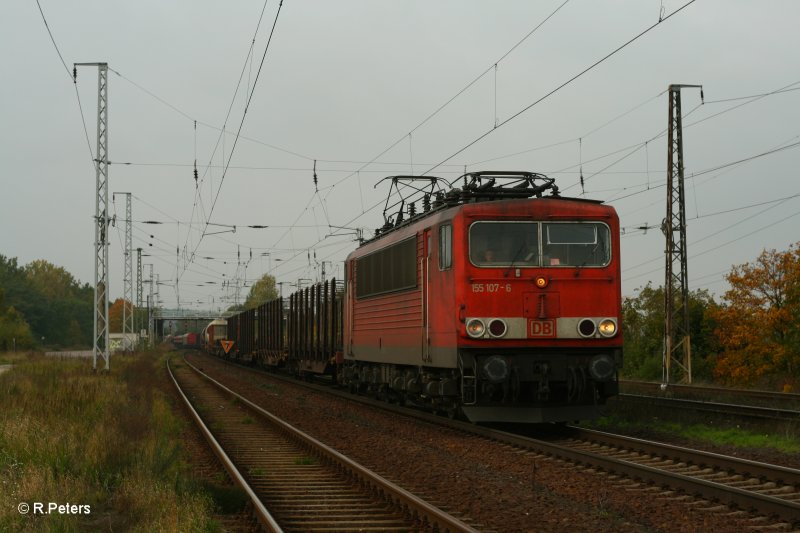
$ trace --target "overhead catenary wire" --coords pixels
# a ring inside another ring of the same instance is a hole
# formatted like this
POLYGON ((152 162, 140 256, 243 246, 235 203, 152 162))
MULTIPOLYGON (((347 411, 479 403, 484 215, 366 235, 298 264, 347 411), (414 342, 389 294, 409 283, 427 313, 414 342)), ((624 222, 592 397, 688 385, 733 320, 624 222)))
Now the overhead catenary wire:
POLYGON ((37 6, 41 15, 44 24, 53 45, 58 55, 60 60, 66 71, 69 78, 72 79, 73 77, 72 73, 66 63, 56 42, 49 25, 47 21, 39 0, 36 0, 37 6))
MULTIPOLYGON (((206 218, 206 228, 211 219, 214 210, 227 174, 227 165, 229 165, 233 157, 240 133, 246 117, 259 79, 270 47, 277 23, 283 4, 283 0, 280 0, 277 12, 274 19, 272 28, 263 53, 262 58, 246 103, 233 145, 229 154, 225 170, 223 171, 218 188, 209 212, 206 218)), ((205 236, 205 228, 195 248, 195 252, 205 236)), ((191 256, 195 255, 193 250, 191 256)))
POLYGON ((665 17, 659 19, 659 21, 644 30, 589 66, 544 95, 518 111, 494 127, 479 136, 452 154, 436 165, 435 165, 422 174, 427 174, 435 170, 440 165, 450 160, 493 133, 503 126, 511 122, 554 94, 592 70, 651 31, 658 26, 671 18, 695 2, 697 0, 690 0, 665 17))
MULTIPOLYGON (((577 79, 634 42, 660 24, 681 11, 697 0, 691 0, 654 24, 585 69, 531 104, 527 106, 474 140, 466 146, 421 174, 428 174, 454 157, 509 122, 520 116, 525 112, 577 79)), ((374 161, 393 148, 404 139, 404 135, 373 159, 374 161)), ((368 211, 363 212, 342 225, 349 226, 368 211)), ((494 68, 495 62, 480 75, 472 84, 494 68)), ((454 97, 443 105, 446 106, 471 85, 468 85, 454 97)), ((440 110, 437 110, 411 131, 414 131, 440 110)), ((331 186, 330 190, 340 183, 352 177, 346 176, 331 186)), ((542 24, 556 13, 564 4, 558 7, 542 24)), ((370 210, 375 208, 380 203, 373 206, 370 210)))
MULTIPOLYGON (((217 207, 217 211, 214 213, 218 216, 216 217, 223 216, 221 212, 219 211, 223 206, 221 205, 217 207)), ((210 243, 206 242, 204 242, 205 247, 201 246, 200 251, 202 252, 207 248, 208 248, 210 243)), ((419 150, 419 144, 413 148, 417 148, 418 152, 417 157, 420 158, 424 157, 419 150)), ((250 54, 250 60, 249 62, 251 67, 254 60, 254 55, 250 54)), ((207 201, 208 198, 207 190, 208 189, 204 190, 204 197, 207 201)), ((223 191, 223 200, 226 200, 225 196, 229 191, 225 190, 227 191, 223 191)), ((368 201, 366 202, 362 201, 361 209, 364 210, 364 203, 369 203, 368 201)), ((316 200, 312 201, 312 206, 316 207, 316 200)), ((328 185, 329 180, 325 179, 324 181, 325 185, 328 185)), ((194 238, 197 234, 193 232, 192 231, 192 236, 193 234, 192 240, 194 240, 194 238)), ((233 183, 229 183, 225 186, 229 188, 231 187, 229 186, 233 185, 233 183)), ((230 237, 235 239, 236 240, 240 240, 234 236, 230 236, 230 237)), ((234 179, 236 177, 234 176, 229 176, 230 179, 234 179)), ((587 144, 587 148, 591 148, 591 144, 587 144)), ((328 207, 332 209, 333 209, 333 203, 328 207)), ((587 155, 591 155, 588 150, 586 151, 587 155)), ((218 173, 216 176, 215 174, 215 182, 218 177, 218 173)), ((297 231, 296 236, 301 234, 302 233, 298 232, 297 231)), ((368 169, 364 172, 368 172, 372 169, 368 169)), ((298 244, 302 244, 299 239, 298 240, 298 244)), ((206 202, 206 206, 211 205, 207 202, 206 202)), ((645 146, 645 153, 647 152, 647 148, 645 146)), ((322 207, 325 208, 325 204, 322 204, 322 207)), ((301 222, 305 223, 305 220, 301 220, 301 222)), ((239 158, 237 156, 234 160, 235 163, 235 160, 239 158)), ((434 159, 429 157, 428 157, 427 159, 434 159)), ((332 210, 330 214, 334 214, 332 210)), ((361 220, 366 220, 367 216, 365 218, 361 220)), ((338 219, 338 216, 333 217, 338 219)), ((229 136, 228 141, 230 141, 230 137, 229 136)), ((230 144, 228 144, 228 149, 230 146, 230 144)), ((579 157, 579 159, 584 159, 581 157, 579 157)), ((229 166, 229 168, 234 168, 231 166, 229 166)), ((601 182, 604 180, 597 180, 601 182)), ((363 194, 367 193, 365 190, 363 194)), ((588 165, 586 169, 589 169, 588 165)), ((209 229, 209 231, 214 231, 210 229, 209 229)), ((583 163, 586 164, 585 160, 583 163)), ((241 149, 243 147, 240 147, 240 151, 241 149)), ((448 166, 447 168, 452 168, 448 166)), ((439 154, 437 155, 441 155, 443 154, 439 154)), ((203 157, 205 156, 201 156, 201 158, 203 157)), ((184 218, 186 217, 182 217, 180 218, 184 218)), ((249 87, 249 82, 248 85, 249 87)), ((216 159, 215 162, 216 164, 216 159)), ((621 164, 620 167, 622 166, 621 164)), ((598 185, 600 184, 599 182, 598 185)), ((226 217, 229 218, 231 217, 226 217)))
POLYGON ((323 209, 325 208, 324 204, 322 205, 323 209))
POLYGON ((96 168, 96 164, 94 154, 89 136, 79 92, 77 86, 77 73, 74 67, 71 72, 65 61, 58 45, 53 35, 42 8, 39 0, 36 0, 37 6, 46 29, 59 58, 66 71, 69 78, 73 83, 77 102, 89 153, 92 166, 96 168))
MULTIPOLYGON (((752 231, 725 242, 721 244, 690 256, 694 258, 702 256, 732 244, 741 242, 741 239, 748 237, 766 230, 800 215, 800 211, 784 217, 776 221, 772 221, 752 231)), ((660 266, 659 268, 635 275, 626 277, 628 281, 649 275, 662 270, 660 266)), ((655 260, 663 259, 660 257, 655 260)), ((690 247, 693 243, 689 243, 690 247)), ((654 260, 648 261, 653 262, 654 260)))
MULTIPOLYGON (((125 81, 177 113, 193 123, 215 131, 220 132, 220 135, 227 133, 231 135, 235 133, 225 129, 224 126, 218 126, 194 117, 135 81, 132 80, 115 69, 109 68, 110 71, 125 81)), ((273 149, 303 159, 310 161, 314 159, 313 157, 252 137, 244 135, 240 135, 241 139, 273 149)), ((237 85, 236 91, 238 95, 239 84, 237 85)), ((327 161, 323 159, 318 159, 321 161, 327 161)), ((252 58, 252 53, 248 55, 252 58)))
POLYGON ((378 159, 390 151, 406 139, 407 136, 411 135, 441 112, 490 72, 499 64, 554 16, 570 1, 566 0, 561 4, 508 50, 471 81, 468 83, 411 129, 396 140, 369 161, 363 164, 360 168, 329 186, 329 190, 328 194, 337 186, 363 171, 369 166, 377 163, 378 159))

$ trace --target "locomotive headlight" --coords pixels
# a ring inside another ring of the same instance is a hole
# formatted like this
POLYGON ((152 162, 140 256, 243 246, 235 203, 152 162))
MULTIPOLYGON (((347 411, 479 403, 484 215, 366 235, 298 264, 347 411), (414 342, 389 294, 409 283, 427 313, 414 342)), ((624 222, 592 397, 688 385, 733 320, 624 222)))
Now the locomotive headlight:
POLYGON ((504 320, 498 319, 492 319, 489 324, 489 332, 492 337, 504 337, 507 331, 507 326, 504 320))
POLYGON ((589 365, 589 370, 591 377, 598 381, 607 381, 613 377, 615 369, 614 360, 609 354, 599 354, 592 358, 589 365))
POLYGON ((615 320, 608 318, 604 319, 599 323, 598 330, 602 336, 607 337, 611 337, 615 335, 617 331, 617 325, 615 320))
POLYGON ((581 336, 585 338, 593 337, 596 332, 596 326, 593 320, 586 318, 579 321, 578 326, 578 331, 581 336))
POLYGON ((469 336, 474 338, 478 338, 483 336, 485 332, 485 325, 482 320, 475 318, 468 320, 466 324, 466 329, 469 336))

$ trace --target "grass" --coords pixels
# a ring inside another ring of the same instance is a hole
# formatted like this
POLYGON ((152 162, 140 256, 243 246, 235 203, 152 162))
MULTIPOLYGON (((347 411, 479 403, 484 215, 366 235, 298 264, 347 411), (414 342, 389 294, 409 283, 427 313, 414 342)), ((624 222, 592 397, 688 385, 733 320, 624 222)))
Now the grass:
POLYGON ((657 417, 640 409, 616 409, 600 419, 582 425, 608 431, 623 431, 635 434, 645 432, 660 435, 673 435, 694 441, 752 449, 767 449, 789 454, 800 453, 800 435, 796 424, 771 421, 746 425, 732 421, 721 421, 688 414, 661 412, 657 417))
POLYGON ((668 429, 688 438, 696 440, 728 445, 745 448, 768 448, 787 453, 800 453, 800 440, 787 430, 783 435, 778 432, 769 433, 755 432, 751 429, 731 427, 725 428, 716 428, 698 424, 686 426, 682 426, 675 424, 667 424, 668 429))
POLYGON ((33 352, 5 352, 0 354, 0 365, 12 364, 16 364, 17 362, 27 360, 30 356, 34 355, 33 352))
POLYGON ((24 531, 67 532, 92 530, 135 531, 215 531, 220 528, 213 519, 214 503, 196 480, 184 459, 180 441, 183 424, 174 414, 165 394, 158 386, 164 378, 163 361, 154 354, 112 358, 111 373, 92 373, 90 361, 53 359, 31 354, 15 359, 13 369, 0 375, 0 533, 24 531), (39 515, 18 513, 17 507, 20 502, 90 505, 91 514, 39 515))

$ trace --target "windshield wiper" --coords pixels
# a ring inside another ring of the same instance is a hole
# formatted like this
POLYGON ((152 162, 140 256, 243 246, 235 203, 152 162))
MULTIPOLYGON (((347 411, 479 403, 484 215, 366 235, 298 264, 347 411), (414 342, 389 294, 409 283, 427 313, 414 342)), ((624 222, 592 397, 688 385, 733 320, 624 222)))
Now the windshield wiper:
POLYGON ((514 267, 514 264, 519 257, 524 248, 526 248, 526 243, 523 242, 516 252, 512 258, 511 262, 504 274, 504 277, 508 277, 509 274, 514 267))

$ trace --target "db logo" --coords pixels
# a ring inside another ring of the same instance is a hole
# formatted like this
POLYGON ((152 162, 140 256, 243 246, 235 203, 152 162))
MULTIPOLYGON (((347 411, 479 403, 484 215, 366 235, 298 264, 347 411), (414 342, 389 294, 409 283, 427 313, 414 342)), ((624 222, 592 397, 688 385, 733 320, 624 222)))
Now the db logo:
POLYGON ((554 320, 531 320, 529 323, 529 337, 546 337, 548 338, 556 336, 556 329, 554 320))

